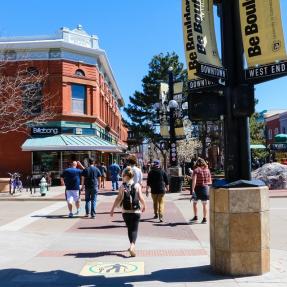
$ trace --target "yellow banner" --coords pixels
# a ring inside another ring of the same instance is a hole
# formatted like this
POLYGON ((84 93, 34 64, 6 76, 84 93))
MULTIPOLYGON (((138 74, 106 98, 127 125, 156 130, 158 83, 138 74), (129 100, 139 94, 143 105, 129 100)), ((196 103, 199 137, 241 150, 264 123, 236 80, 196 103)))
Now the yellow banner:
POLYGON ((257 65, 267 64, 286 59, 286 55, 283 31, 281 19, 280 0, 239 0, 240 11, 241 27, 243 41, 245 54, 247 61, 248 67, 253 67, 257 65))
POLYGON ((182 0, 182 11, 184 42, 188 74, 188 80, 194 80, 199 78, 195 75, 198 61, 216 66, 223 67, 219 58, 218 53, 215 35, 213 13, 213 0, 182 0))

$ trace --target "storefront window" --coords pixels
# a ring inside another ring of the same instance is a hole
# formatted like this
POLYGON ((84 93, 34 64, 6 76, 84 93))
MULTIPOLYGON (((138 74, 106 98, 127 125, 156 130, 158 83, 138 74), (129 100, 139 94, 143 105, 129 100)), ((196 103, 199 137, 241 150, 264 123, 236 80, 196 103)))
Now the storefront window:
POLYGON ((44 172, 51 172, 56 173, 58 174, 60 170, 60 152, 33 152, 33 174, 40 174, 44 172))
POLYGON ((72 92, 72 113, 79 114, 85 114, 86 112, 86 86, 82 85, 72 84, 72 88, 71 86, 72 92))

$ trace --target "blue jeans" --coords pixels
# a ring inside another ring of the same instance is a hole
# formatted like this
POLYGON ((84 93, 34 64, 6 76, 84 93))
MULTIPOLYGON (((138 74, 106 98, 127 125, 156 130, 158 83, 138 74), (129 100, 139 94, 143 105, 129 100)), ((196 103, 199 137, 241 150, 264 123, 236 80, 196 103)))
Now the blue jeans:
POLYGON ((91 217, 96 215, 96 206, 97 194, 97 190, 93 189, 86 189, 85 192, 85 207, 86 215, 91 214, 91 217), (90 212, 90 205, 91 207, 91 213, 90 212))
POLYGON ((118 179, 112 179, 112 189, 114 190, 118 190, 119 188, 118 179))

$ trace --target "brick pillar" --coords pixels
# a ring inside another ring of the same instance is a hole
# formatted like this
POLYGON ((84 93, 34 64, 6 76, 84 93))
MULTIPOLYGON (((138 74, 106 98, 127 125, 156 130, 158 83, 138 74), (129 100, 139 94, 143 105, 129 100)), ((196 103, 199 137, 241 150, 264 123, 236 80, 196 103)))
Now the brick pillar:
POLYGON ((260 275, 270 271, 270 238, 269 215, 269 199, 267 187, 256 187, 252 188, 231 188, 211 189, 210 194, 210 249, 211 265, 216 272, 232 275, 240 276, 251 275, 260 275))

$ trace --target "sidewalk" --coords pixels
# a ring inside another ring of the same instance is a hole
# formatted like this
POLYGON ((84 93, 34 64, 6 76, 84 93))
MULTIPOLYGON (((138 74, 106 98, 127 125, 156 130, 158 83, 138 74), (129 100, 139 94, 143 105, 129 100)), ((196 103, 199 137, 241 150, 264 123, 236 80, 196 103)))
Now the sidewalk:
MULTIPOLYGON (((105 286, 114 287, 159 287, 164 286, 177 287, 287 287, 287 250, 271 250, 271 272, 262 276, 244 277, 237 278, 216 274, 211 269, 209 255, 209 224, 190 224, 189 221, 192 216, 191 206, 188 194, 167 194, 166 199, 165 223, 161 223, 153 219, 152 202, 150 198, 147 199, 147 210, 142 216, 137 247, 137 258, 130 258, 127 251, 128 243, 126 231, 121 215, 118 210, 113 219, 108 216, 114 196, 111 192, 102 192, 99 198, 96 220, 86 219, 80 216, 72 219, 67 219, 67 211, 65 206, 48 214, 42 214, 40 209, 37 216, 38 220, 18 230, 10 231, 0 228, 0 244, 4 247, 1 251, 0 270, 1 287, 78 287, 82 286, 91 287, 105 286), (128 268, 138 268, 130 274, 128 268), (110 273, 111 267, 116 272, 110 273)), ((199 208, 199 218, 203 217, 199 208)))
MULTIPOLYGON (((45 196, 41 196, 40 191, 39 193, 39 188, 36 189, 36 193, 30 193, 30 191, 26 191, 26 188, 20 193, 14 195, 10 195, 8 192, 4 192, 0 193, 0 201, 35 201, 60 201, 65 199, 65 186, 54 186, 49 188, 49 190, 45 196)), ((282 190, 269 190, 269 198, 287 198, 287 189, 282 190)), ((99 189, 99 195, 108 194, 113 195, 116 193, 111 191, 112 189, 111 181, 106 181, 104 189, 99 189)), ((186 188, 182 190, 182 194, 189 194, 189 190, 190 189, 186 188)), ((84 201, 84 192, 81 193, 81 197, 84 201)), ((143 178, 146 179, 146 176, 143 178)))
MULTIPOLYGON (((210 267, 209 248, 209 224, 191 224, 192 208, 190 201, 189 191, 167 194, 164 223, 159 223, 153 216, 152 201, 150 197, 146 199, 147 203, 147 211, 142 214, 137 245, 137 257, 131 259, 127 250, 128 242, 126 229, 121 214, 118 209, 113 218, 108 215, 116 193, 111 191, 111 182, 107 182, 105 189, 99 192, 96 219, 84 218, 84 209, 80 215, 71 219, 67 218, 67 209, 64 199, 64 187, 53 187, 44 198, 38 193, 32 195, 25 193, 8 198, 6 202, 2 202, 2 213, 0 217, 0 244, 2 248, 0 252, 0 277, 1 287, 96 287, 100 286, 117 287, 279 287, 287 287, 287 248, 285 227, 287 223, 285 203, 287 199, 277 200, 275 204, 281 203, 270 210, 273 214, 270 219, 271 231, 274 224, 279 224, 280 233, 273 233, 273 236, 282 237, 282 243, 272 246, 271 253, 271 272, 262 276, 239 277, 225 276, 214 273, 210 267), (10 220, 8 209, 20 209, 29 206, 28 212, 10 220), (26 202, 9 202, 11 200, 21 200, 26 202), (63 201, 61 202, 44 202, 42 201, 63 201)), ((287 191, 270 191, 270 197, 285 194, 287 191)), ((202 218, 202 209, 199 205, 199 219, 202 218)))
MULTIPOLYGON (((32 195, 25 187, 21 193, 17 193, 13 195, 9 194, 9 192, 4 192, 0 193, 0 201, 7 201, 5 200, 12 201, 60 201, 65 199, 65 187, 63 186, 51 186, 53 187, 49 187, 49 189, 45 196, 41 196, 39 189, 40 188, 37 188, 35 194, 33 189, 32 195)), ((112 189, 111 181, 107 181, 105 184, 105 188, 99 190, 99 195, 107 193, 113 195, 116 193, 111 191, 112 189)), ((81 192, 81 197, 84 201, 84 192, 81 192)))

